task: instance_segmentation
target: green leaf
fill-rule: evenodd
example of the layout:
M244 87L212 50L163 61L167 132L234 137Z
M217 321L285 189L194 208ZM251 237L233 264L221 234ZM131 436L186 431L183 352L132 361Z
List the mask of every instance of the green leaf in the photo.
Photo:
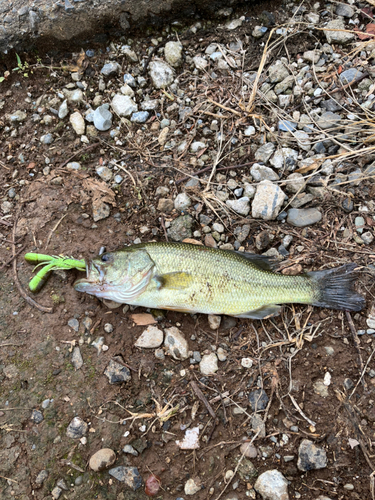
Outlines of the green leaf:
M16 54L17 62L18 66L22 66L22 62L21 59L17 53Z

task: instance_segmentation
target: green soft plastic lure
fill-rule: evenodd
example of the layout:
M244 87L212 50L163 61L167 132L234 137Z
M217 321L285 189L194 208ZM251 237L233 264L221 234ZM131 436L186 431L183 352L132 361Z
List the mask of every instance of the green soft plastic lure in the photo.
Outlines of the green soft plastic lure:
M25 260L30 263L37 264L33 270L43 266L29 283L29 289L34 293L39 292L47 281L50 275L53 270L61 270L76 269L80 271L86 271L86 264L84 260L78 260L71 257L63 256L53 256L35 253L27 253L25 256Z

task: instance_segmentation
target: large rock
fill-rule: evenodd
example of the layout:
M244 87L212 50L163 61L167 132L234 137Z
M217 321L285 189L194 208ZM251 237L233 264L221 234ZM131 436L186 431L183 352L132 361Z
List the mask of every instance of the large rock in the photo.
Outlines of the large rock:
M150 0L143 2L136 0L108 0L101 2L94 0L67 0L59 2L51 2L44 0L27 1L23 0L0 0L0 51L9 51L13 48L19 50L28 49L39 44L42 48L57 48L65 46L67 41L72 41L79 50L81 42L86 41L92 36L107 38L110 32L123 34L127 36L129 32L154 25L167 24L179 17L186 22L188 18L195 18L196 14L213 15L220 7L228 5L226 0L202 0L198 3L194 0Z

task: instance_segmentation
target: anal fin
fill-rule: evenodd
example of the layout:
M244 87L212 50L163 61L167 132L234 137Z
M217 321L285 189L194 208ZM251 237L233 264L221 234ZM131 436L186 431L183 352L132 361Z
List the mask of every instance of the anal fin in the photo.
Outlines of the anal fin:
M191 274L184 272L171 272L173 273L168 273L160 275L157 275L152 278L156 281L158 290L165 288L179 290L187 288L192 284L193 280Z
M256 319L260 320L279 315L281 310L282 306L274 304L264 306L260 308L238 315L235 317L242 318Z

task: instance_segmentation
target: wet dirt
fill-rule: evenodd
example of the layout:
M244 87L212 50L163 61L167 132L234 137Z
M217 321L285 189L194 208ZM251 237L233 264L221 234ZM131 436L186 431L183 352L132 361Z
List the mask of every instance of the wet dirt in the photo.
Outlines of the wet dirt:
M372 449L374 437L374 379L361 376L358 351L365 363L375 347L372 336L361 337L356 347L344 312L286 306L282 316L261 322L237 319L231 328L212 331L205 316L166 312L159 322L160 329L177 325L188 341L190 351L209 352L222 346L228 353L214 377L202 377L197 364L176 361L169 356L159 361L152 350L138 349L133 344L146 327L135 325L127 308L109 309L97 299L74 291L72 284L79 275L78 271L54 272L43 290L33 298L40 304L53 306L53 314L44 314L24 301L18 292L11 263L0 271L0 436L0 499L47 499L58 481L64 478L68 489L61 498L124 500L147 498L142 487L134 493L105 472L92 472L88 466L89 457L100 448L111 448L117 453L116 465L136 466L144 480L151 472L162 480L158 497L167 500L185 497L184 486L189 478L199 477L203 488L193 496L198 500L225 498L231 494L243 498L253 491L255 476L238 466L240 444L254 436L249 424L251 413L248 393L262 386L271 402L260 415L265 420L267 437L255 439L259 456L251 460L258 474L270 469L279 469L289 481L289 498L316 499L320 494L337 499L370 499L370 466L363 451ZM132 243L135 239L165 241L155 196L156 187L166 186L177 193L176 183L184 174L166 165L163 157L153 159L143 154L149 138L143 137L128 148L117 148L105 132L96 147L89 149L82 145L71 130L62 130L60 140L47 147L35 139L35 126L29 116L15 137L0 137L2 151L0 166L0 196L15 186L19 195L9 216L1 218L1 261L8 262L12 257L13 229L16 223L16 250L25 247L17 259L16 272L24 290L33 275L32 267L22 259L25 252L72 255L77 258L92 258L104 244L109 251ZM250 223L250 235L244 244L247 251L256 252L254 238L261 230L294 235L290 258L297 256L296 245L304 245L304 269L320 269L323 265L353 261L365 266L373 263L373 252L340 250L331 237L335 230L359 213L344 214L339 205L340 197L322 200L323 221L318 227L286 229L278 222L226 218L230 242L237 224ZM50 88L71 81L62 71L55 80L47 69L37 69L24 80L12 74L0 87L5 103L2 114L13 111L31 93L35 100ZM94 169L105 158L126 159L127 179L116 189L110 218L92 223L92 192L109 197L107 184L98 182ZM296 468L299 443L306 437L327 451L328 467L303 473ZM109 384L103 371L113 357L130 368L131 381L119 386ZM184 428L201 424L200 448L195 451L180 451L175 441L184 437ZM67 438L66 428L75 415L90 424L85 443ZM216 30L202 30L185 42L197 48L218 39ZM164 423L155 416L156 402L179 407L176 413ZM373 298L373 279L363 272L358 287L370 305ZM291 41L287 47L290 55L310 49L315 41L306 34L297 45ZM356 204L368 199L374 189L370 181L355 189ZM327 372L333 377L325 397L317 393L313 384L322 379ZM189 382L197 382L217 416L213 419ZM261 58L256 44L245 60L245 69L255 69ZM85 364L77 371L71 363L73 343L79 346ZM87 80L97 72L106 57L102 53L86 69ZM83 168L77 173L65 169L66 160L74 155ZM356 329L366 328L366 311L352 315ZM89 343L102 335L109 349L100 353ZM237 30L235 34L220 32L225 44L247 34ZM30 419L33 408L42 411L44 419L39 425ZM42 485L35 484L36 475L45 468L50 473ZM140 452L138 456L125 455L121 450L128 443ZM129 412L154 415L131 423ZM228 470L239 472L227 487L225 475ZM42 175L47 156L53 166L49 175ZM79 319L78 333L67 325L71 318ZM245 369L241 364L242 358L251 358L254 366ZM197 229L199 210L190 208ZM87 331L82 322L87 317L93 322ZM261 10L272 10L273 3L262 4ZM113 333L103 331L106 323L113 325ZM349 482L356 486L353 492L343 488ZM344 389L345 378L352 381L351 389ZM245 168L236 170L239 177L247 172ZM249 149L243 163L253 158ZM43 410L42 401L54 400ZM349 438L359 442L351 449ZM282 457L294 455L289 463ZM205 207L201 213L214 214ZM234 410L244 408L242 415Z

